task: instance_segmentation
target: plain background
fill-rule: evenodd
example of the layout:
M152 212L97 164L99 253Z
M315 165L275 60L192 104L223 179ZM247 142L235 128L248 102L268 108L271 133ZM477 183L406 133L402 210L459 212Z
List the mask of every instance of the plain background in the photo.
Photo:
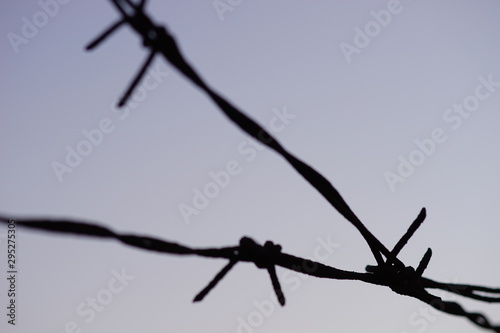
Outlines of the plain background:
M456 130L443 117L446 111L473 94L481 76L500 81L499 1L449 1L400 0L401 11L348 62L341 50L341 42L353 44L356 30L375 20L371 12L386 9L390 1L219 1L232 9L219 15L212 1L150 1L146 9L158 23L167 25L187 57L211 85L266 127L278 111L296 115L277 136L284 145L330 179L368 228L391 249L423 206L427 208L428 218L399 257L414 267L429 246L435 252L425 275L437 280L500 286L499 248L500 159L498 154L500 91L493 92ZM272 239L293 255L313 257L320 240L331 239L338 247L322 261L338 268L361 271L374 261L360 234L281 158L266 149L258 152L252 160L237 148L249 145L249 138L226 119L206 97L159 57L152 66L166 75L128 114L113 108L146 55L139 39L128 27L121 30L94 52L84 52L84 46L119 16L108 1L73 1L62 5L16 52L8 38L14 33L22 36L23 25L43 9L37 0L19 2L3 1L0 7L1 52L0 212L14 216L70 217L97 222L123 232L139 233L201 247L236 245L244 234L262 242ZM17 229L18 289L16 327L7 324L6 252L5 227L1 227L0 251L0 332L62 332L73 321L81 332L357 332L480 332L465 319L430 312L424 303L397 295L386 288L345 281L303 280L278 268L287 300L285 308L268 305L275 300L267 273L250 264L238 264L202 303L192 304L192 299L224 265L225 261L160 255L132 249L114 242L49 234ZM400 156L407 158L418 148L414 140L428 139L435 128L442 128L447 138L392 192L383 174L397 171ZM209 172L218 172L234 159L242 170L186 224L178 205L192 205L194 193L212 181ZM113 127L81 162L59 181L53 169L53 162L65 163L68 147L75 149L85 137L82 131L95 129L107 117ZM114 272L123 270L135 278L88 322L75 311L90 298L105 295ZM482 310L496 323L500 322L500 306L460 300L468 310ZM264 314L255 304L268 304Z

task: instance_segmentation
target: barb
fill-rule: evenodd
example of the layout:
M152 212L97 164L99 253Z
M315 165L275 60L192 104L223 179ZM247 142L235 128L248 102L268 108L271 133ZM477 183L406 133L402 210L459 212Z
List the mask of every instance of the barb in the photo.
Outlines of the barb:
M320 278L343 280L355 280L376 285L389 287L396 293L416 298L432 306L438 310L446 313L467 318L476 325L500 333L500 326L494 326L483 314L465 311L457 302L444 301L440 298L429 293L426 289L440 289L459 294L465 297L489 302L500 303L500 289L469 285L440 283L430 279L421 277L420 273L425 269L430 257L430 249L424 256L416 272L411 266L401 270L391 265L377 266L371 266L371 272L361 273L343 270L281 252L281 246L268 241L262 246L246 236L240 240L239 246L203 249L191 248L187 246L146 236L141 236L117 233L106 227L84 222L65 220L33 219L15 219L18 226L45 231L94 237L115 239L127 245L150 251L176 255L195 255L203 257L228 259L229 262L192 301L196 302L201 301L223 278L238 262L253 262L258 268L267 269L270 275L273 287L281 305L285 305L285 299L276 275L275 266L281 267ZM14 218L0 217L0 223L8 224ZM493 295L483 299L478 297L478 291Z
M420 277L421 277L423 273L427 267L429 262L432 255L432 251L429 247L428 249L424 255L418 266L416 270L416 275Z
M394 256L397 256L402 249L407 243L409 240L424 221L426 217L426 210L427 209L423 208L422 209L417 217L414 221L410 226L406 233L405 233L395 246L391 252Z
M207 84L183 56L174 38L165 27L157 25L144 13L144 3L135 4L129 0L110 0L123 17L121 21L128 23L142 38L144 46L150 49L150 54L145 63L120 100L118 105L123 106L139 82L148 65L156 54L161 54L169 62L182 73L194 84L208 95L224 114L240 128L254 138L278 153L324 197L337 211L356 227L367 243L378 265L384 265L383 255L388 261L402 269L405 265L375 237L365 226L335 188L323 175L285 149L275 138L256 122L239 110ZM101 41L116 29L112 30L108 29L97 40Z
M197 294L193 300L193 302L198 302L203 300L204 298L217 284L229 271L237 262L237 260L230 260L230 261L214 278L199 294Z
M134 236L120 236L116 234L112 236L127 244L155 251L161 248L172 254L192 254L206 256L208 252L214 257L230 259L228 263L196 297L193 301L201 301L223 278L235 265L239 260L253 262L260 268L264 268L268 271L276 294L281 304L286 302L276 275L275 266L279 266L322 278L359 280L365 282L389 287L395 292L422 300L444 312L465 317L477 325L499 332L498 326L492 326L485 317L479 314L467 312L456 303L443 301L439 298L428 293L426 289L442 289L473 299L489 302L500 302L500 289L468 285L450 284L438 282L422 277L432 255L431 249L427 250L416 270L404 264L396 257L426 218L426 212L424 207L391 252L365 227L334 186L321 174L287 150L269 133L257 123L237 108L207 84L183 56L174 38L165 27L157 25L144 12L145 0L140 1L136 4L130 0L109 0L122 15L122 19L107 29L86 48L92 49L103 41L126 22L141 36L144 45L150 52L147 58L117 104L123 106L131 95L156 55L160 54L196 86L209 96L225 115L242 130L280 155L305 179L345 218L355 226L367 243L377 263L377 266L366 266L366 273L344 271L304 259L281 253L281 248L269 241L262 247L249 238L242 238L239 247L201 250L192 249L173 243L147 238L138 238ZM306 263L317 268L312 272L305 271L299 263Z

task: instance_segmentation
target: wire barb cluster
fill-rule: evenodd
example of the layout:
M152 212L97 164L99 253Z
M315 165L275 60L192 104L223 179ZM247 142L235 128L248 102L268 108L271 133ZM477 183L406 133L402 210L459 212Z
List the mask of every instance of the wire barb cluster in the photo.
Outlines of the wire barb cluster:
M425 253L417 268L404 265L397 257L409 240L424 221L426 216L426 209L422 209L407 231L390 251L370 232L352 210L332 184L320 173L285 149L271 134L213 89L201 78L183 56L174 38L165 27L155 24L144 11L146 0L141 0L135 3L130 0L110 0L122 17L86 46L86 50L92 50L119 28L127 24L142 38L143 46L149 50L148 56L118 102L118 106L124 106L144 75L156 55L161 55L195 85L210 97L223 113L242 130L279 154L306 180L343 216L358 230L367 243L377 263L376 267L368 264L364 273L345 271L306 259L283 253L280 246L268 241L263 246L246 237L242 238L238 246L214 249L195 249L182 245L149 237L114 233L109 229L98 225L66 220L52 221L44 219L26 220L15 220L18 225L41 230L105 238L114 238L128 245L151 251L180 255L196 255L205 257L229 259L228 263L194 298L194 302L201 301L224 277L238 262L253 262L257 267L268 271L276 295L281 305L285 305L285 298L276 274L276 265L281 267L320 278L344 280L357 280L368 283L389 287L396 293L416 298L443 312L467 318L476 325L500 333L500 326L493 326L484 315L464 310L458 303L447 301L429 293L426 289L440 289L479 301L500 303L500 289L480 286L437 282L422 276L432 256L430 247ZM8 223L9 219L0 216L0 223Z
M31 219L16 219L0 215L0 223L8 224L13 219L18 226L39 230L60 233L94 237L115 239L127 245L149 251L177 255L194 255L209 258L222 258L230 261L226 265L192 301L196 302L201 301L222 279L238 262L252 262L259 268L268 270L274 290L281 305L285 305L285 298L276 275L276 266L288 269L319 278L342 280L356 280L371 284L389 287L396 293L416 298L443 312L467 318L476 325L500 333L500 326L493 326L483 314L465 311L462 306L455 302L445 301L438 297L429 293L426 289L439 289L469 298L492 303L500 303L500 288L493 288L471 285L438 282L421 276L418 269L407 267L401 270L392 265L380 266L367 266L367 272L363 273L342 270L303 258L298 257L282 252L281 246L268 241L262 246L250 238L243 236L238 246L218 248L199 249L151 237L117 233L108 228L96 224L78 221L66 220ZM425 255L419 266L423 266L429 255Z
M255 241L247 237L243 237L240 241L239 248L234 253L235 257L231 258L229 262L199 294L194 298L194 302L201 301L229 271L238 261L247 261L254 262L258 268L267 269L270 276L273 287L279 302L282 306L285 305L285 297L276 274L275 264L276 256L281 253L281 246L268 241L262 246L258 245Z
M357 228L366 241L379 265L384 263L383 255L400 268L404 267L403 263L396 257L365 227L340 194L326 178L306 163L295 156L287 150L267 131L208 85L187 61L182 54L174 38L168 31L166 27L154 24L144 11L146 1L142 0L136 4L129 0L109 0L123 16L119 21L113 24L86 46L86 50L92 50L101 43L117 29L127 23L141 36L144 47L149 48L149 55L119 101L118 106L124 106L131 94L146 72L155 55L160 54L172 65L183 74L195 85L207 94L226 116L245 132L285 158L293 168L307 180L313 187L317 189L334 208Z

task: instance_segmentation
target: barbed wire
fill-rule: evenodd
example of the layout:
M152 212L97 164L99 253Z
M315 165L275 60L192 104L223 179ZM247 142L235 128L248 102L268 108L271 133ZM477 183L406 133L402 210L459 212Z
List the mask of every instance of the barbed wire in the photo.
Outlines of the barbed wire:
M493 288L472 285L438 282L422 276L430 257L430 248L426 253L416 270L411 267L400 269L396 265L387 264L380 266L367 266L365 273L342 270L321 263L282 252L281 246L268 241L262 246L249 237L243 237L237 246L217 248L192 248L184 245L147 236L117 233L108 228L96 224L78 221L66 220L32 219L17 219L0 216L0 223L8 224L13 221L18 226L52 232L94 237L115 239L127 245L145 250L175 255L194 255L209 258L219 258L229 260L228 264L211 280L205 288L194 297L193 302L201 301L223 278L238 262L252 262L259 268L267 270L270 276L273 288L280 304L285 306L285 297L276 274L275 266L277 266L319 278L342 280L356 280L371 284L389 287L396 293L416 298L445 313L465 317L478 326L489 329L496 332L500 332L500 326L493 326L483 314L479 313L466 311L460 304L450 301L446 301L439 297L429 293L426 289L439 289L460 295L464 297L491 303L500 303L500 288ZM403 238L407 237L406 233Z
M156 55L161 55L172 65L183 74L194 84L208 95L228 118L249 135L278 153L288 161L295 170L299 172L313 187L317 189L332 206L357 228L368 244L378 264L383 264L382 254L400 267L405 267L364 225L347 204L340 194L324 176L286 150L272 135L261 126L234 106L226 99L208 85L183 56L174 38L165 27L154 24L144 11L145 1L140 1L137 5L128 0L111 0L112 3L122 15L121 19L113 24L94 40L86 46L86 50L92 50L119 28L128 23L141 37L144 47L148 48L150 52L145 61L118 102L119 107L123 107L146 72L148 67Z
M218 248L196 249L179 244L150 237L127 234L120 234L99 225L69 220L25 219L13 219L21 226L46 231L115 239L125 244L146 250L176 255L195 255L204 257L228 259L228 263L192 301L201 301L223 278L238 262L253 262L257 267L268 271L275 292L280 304L285 305L285 297L276 274L276 266L317 277L341 280L356 280L372 284L388 287L396 293L416 298L443 312L467 318L477 326L500 333L500 326L493 326L486 317L479 313L466 311L459 303L445 300L428 292L427 289L439 289L468 298L491 303L500 303L500 289L481 286L438 282L422 276L432 256L432 252L429 247L416 269L402 262L396 257L426 218L426 209L422 209L407 231L390 251L371 233L356 215L333 185L320 173L288 151L270 133L209 86L183 56L174 38L165 27L154 23L144 10L146 1L141 0L136 3L129 0L109 0L121 15L121 19L109 27L87 46L86 50L92 50L119 28L127 24L142 38L143 46L150 51L145 61L118 102L118 107L123 107L141 80L156 55L161 55L195 85L210 97L225 115L242 130L280 155L305 179L343 216L358 230L367 243L377 263L376 267L368 264L364 273L342 270L310 260L283 253L280 246L268 240L264 245L260 245L250 238L242 237L238 246ZM11 218L0 216L0 223L8 223Z

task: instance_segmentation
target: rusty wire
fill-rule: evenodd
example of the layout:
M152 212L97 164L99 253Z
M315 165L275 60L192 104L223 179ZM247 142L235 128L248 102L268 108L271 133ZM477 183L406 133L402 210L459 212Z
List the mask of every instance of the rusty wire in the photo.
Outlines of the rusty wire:
M69 220L29 219L16 219L0 216L0 223L14 223L18 226L52 232L94 237L115 239L127 245L145 250L176 255L193 255L210 258L220 258L229 260L225 267L212 279L204 289L195 296L193 302L201 301L222 279L238 262L253 262L258 268L265 269L269 272L273 288L280 304L285 305L285 297L277 277L275 267L278 266L298 272L319 278L342 280L356 280L372 284L388 287L396 293L416 298L443 312L467 318L476 325L500 333L500 326L495 326L481 313L469 312L456 302L446 301L439 297L429 293L426 289L439 289L468 298L491 303L500 303L500 288L492 288L481 286L438 282L421 276L430 257L426 254L415 271L411 266L400 270L397 266L390 264L385 264L381 266L367 266L365 273L342 270L321 263L281 252L281 246L268 241L262 246L250 238L246 237L241 238L239 245L230 247L197 249L176 243L162 240L152 237L117 233L108 228L96 224Z
M16 224L25 227L48 231L104 238L112 238L128 245L151 251L177 255L195 255L204 257L228 259L228 263L192 301L201 301L238 262L253 262L257 267L268 271L276 295L281 305L285 305L285 298L274 268L278 266L320 278L343 280L356 280L372 284L388 287L396 293L416 298L443 312L467 318L477 326L500 333L500 326L494 326L482 313L468 312L458 303L445 300L428 292L427 289L439 289L468 298L491 303L500 303L500 289L473 285L436 282L422 276L432 256L432 250L428 249L416 269L405 265L396 257L425 219L426 211L424 207L413 223L390 252L364 225L330 182L317 171L284 148L271 134L208 85L184 57L174 38L165 27L154 23L144 10L146 1L142 0L137 3L127 0L110 0L121 15L121 19L109 27L87 46L86 50L92 50L119 28L127 24L141 37L144 47L150 50L146 60L139 70L118 102L118 106L124 106L141 80L156 55L161 55L195 85L208 95L226 116L245 132L279 154L301 175L342 215L355 226L366 241L377 263L376 267L368 264L364 273L341 270L321 263L283 253L280 246L268 241L263 246L244 236L238 246L218 248L198 249L150 237L116 233L109 229L98 225L68 220L26 219L15 219ZM0 216L0 223L8 223L11 219L5 216Z

